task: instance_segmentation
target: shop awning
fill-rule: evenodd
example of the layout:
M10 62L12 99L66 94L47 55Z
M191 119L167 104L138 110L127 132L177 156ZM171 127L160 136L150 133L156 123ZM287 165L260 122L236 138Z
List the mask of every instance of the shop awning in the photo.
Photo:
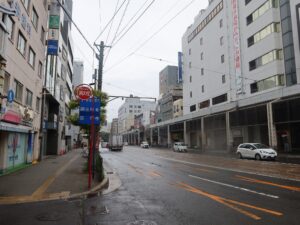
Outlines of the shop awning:
M17 125L0 121L0 131L15 132L23 133L27 133L31 131L32 129L33 128L21 125Z

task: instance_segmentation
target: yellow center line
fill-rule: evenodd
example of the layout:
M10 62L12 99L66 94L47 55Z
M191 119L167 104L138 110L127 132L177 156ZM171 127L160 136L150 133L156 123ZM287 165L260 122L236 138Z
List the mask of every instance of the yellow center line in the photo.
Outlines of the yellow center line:
M241 180L254 183L258 183L268 185L277 187L289 190L296 191L300 192L300 187L291 186L283 185L267 181L260 180L251 178L238 175L236 175L237 178Z
M163 176L159 173L155 171L151 171L150 173L149 171L149 175L153 177L161 177Z
M226 206L238 212L255 220L259 220L262 218L252 213L238 207L238 206L242 206L248 208L253 209L267 213L278 216L284 215L280 212L274 211L272 210L259 207L245 203L236 201L218 196L216 195L210 194L199 189L189 185L182 182L181 182L174 185L178 187L186 190L209 198Z

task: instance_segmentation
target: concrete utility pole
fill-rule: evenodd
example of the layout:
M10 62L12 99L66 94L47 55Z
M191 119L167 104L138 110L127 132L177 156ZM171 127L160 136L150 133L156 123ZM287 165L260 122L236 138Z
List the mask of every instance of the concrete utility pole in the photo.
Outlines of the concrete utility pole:
M106 46L102 40L100 43L100 45L96 44L94 44L99 52L100 53L96 55L96 59L97 58L99 63L98 66L98 75L97 90L103 91L102 90L103 73L103 64L104 52L104 48L107 47L112 47L110 46Z

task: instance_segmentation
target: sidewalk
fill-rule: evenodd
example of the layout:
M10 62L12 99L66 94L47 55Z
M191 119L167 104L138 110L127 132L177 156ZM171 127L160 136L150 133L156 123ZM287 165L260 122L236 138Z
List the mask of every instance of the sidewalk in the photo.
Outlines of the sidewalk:
M102 188L108 182L107 177L101 184L97 181L92 181L92 186L90 190L88 188L88 174L82 171L87 160L80 155L81 149L75 149L62 156L49 156L41 162L37 164L13 173L6 175L0 177L0 204L8 204L28 202L59 199L66 199L79 196Z

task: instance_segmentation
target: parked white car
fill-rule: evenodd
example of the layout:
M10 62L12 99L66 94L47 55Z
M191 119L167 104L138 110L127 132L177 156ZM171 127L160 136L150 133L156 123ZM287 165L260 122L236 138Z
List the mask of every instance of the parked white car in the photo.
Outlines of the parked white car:
M239 145L236 152L240 159L241 158L253 158L257 160L266 159L270 159L275 160L277 156L277 152L273 149L268 146L265 145L260 143L244 143Z
M182 152L187 152L187 146L182 142L174 142L173 149L173 151Z
M143 148L149 148L149 145L147 141L144 141L139 145Z

